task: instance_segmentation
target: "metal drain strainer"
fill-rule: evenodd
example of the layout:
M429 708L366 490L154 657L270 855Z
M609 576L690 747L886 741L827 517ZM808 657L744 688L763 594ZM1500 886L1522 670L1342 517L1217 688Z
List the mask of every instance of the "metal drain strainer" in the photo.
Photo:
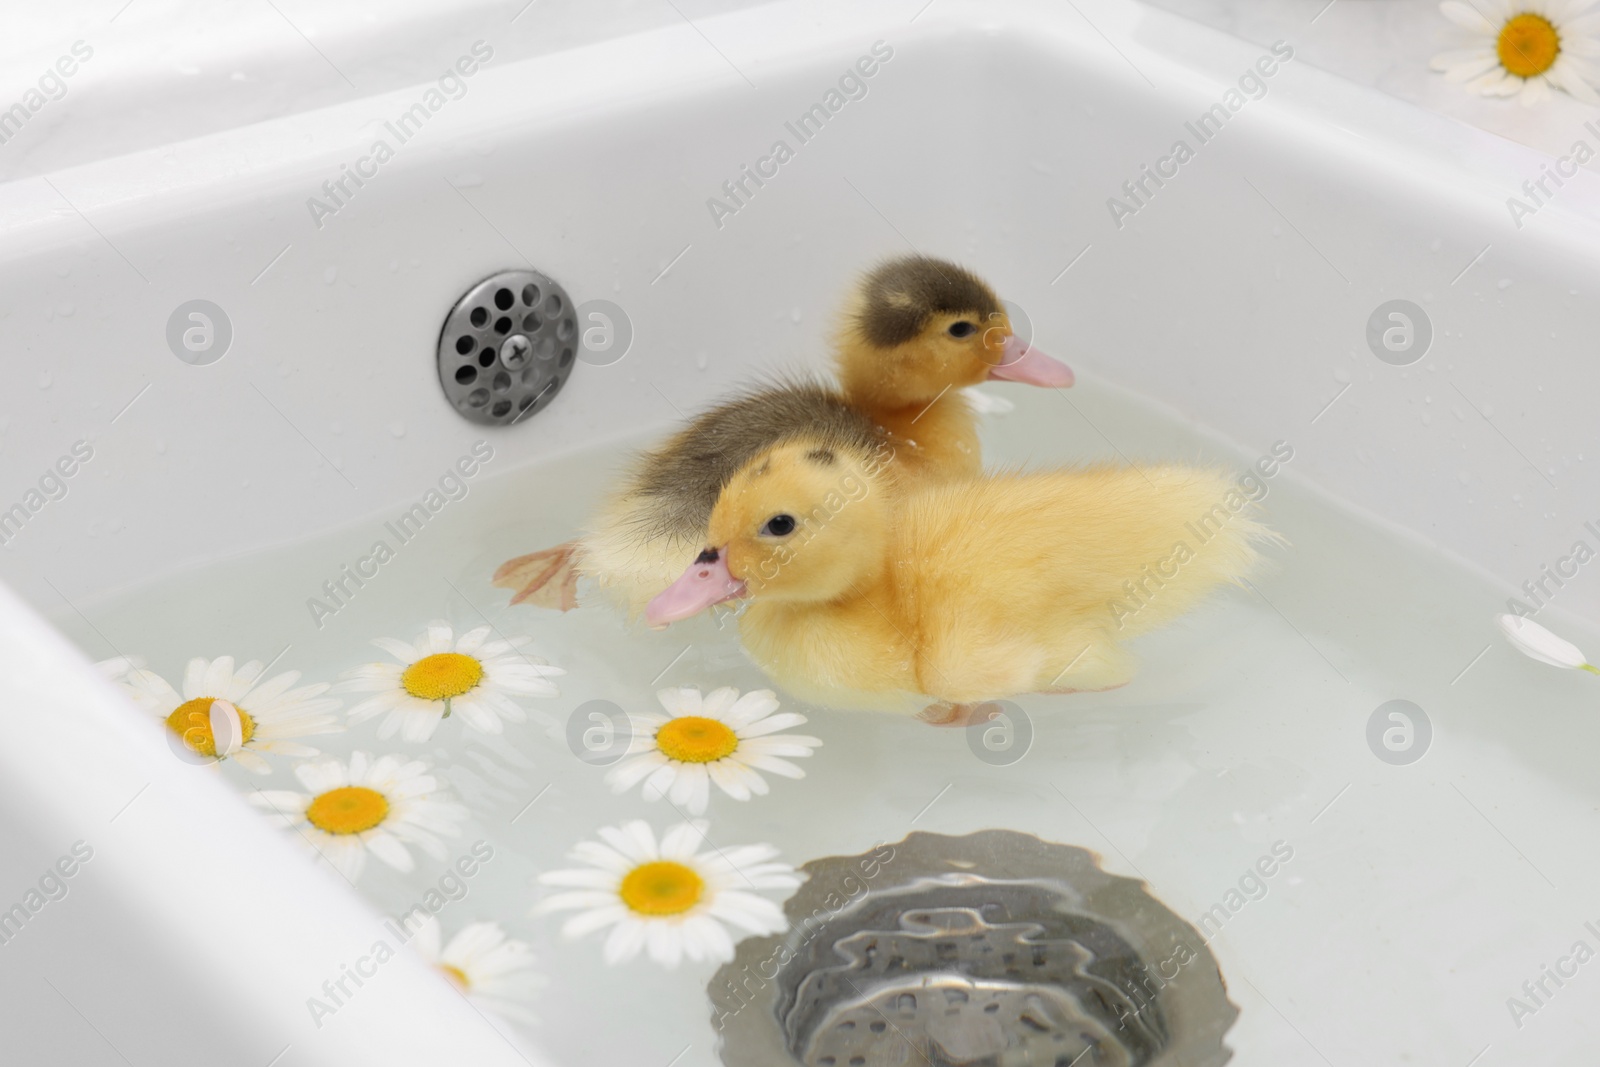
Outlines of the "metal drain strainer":
M477 283L454 305L441 330L438 347L439 377L448 401L465 417L480 424L506 425L537 413L548 405L572 371L579 343L575 311L567 292L547 275L531 270L502 271Z
M959 837L920 833L862 856L825 858L804 866L809 879L784 906L792 927L784 936L746 939L709 987L722 1060L731 1067L1214 1067L1232 1058L1221 1040L1236 1016L1213 956L1197 931L1150 895L1141 882L1104 873L1090 852L1010 831L992 830Z

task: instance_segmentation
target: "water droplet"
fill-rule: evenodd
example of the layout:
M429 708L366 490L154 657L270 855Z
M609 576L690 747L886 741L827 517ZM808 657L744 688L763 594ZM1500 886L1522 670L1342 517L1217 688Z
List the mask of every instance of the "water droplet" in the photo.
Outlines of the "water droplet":
M709 358L707 353L703 352L698 352L695 357L695 364L698 370L706 370L709 364Z
M1502 278L1497 283L1497 288L1502 291L1510 287L1513 283L1512 279L1508 278Z
M338 273L338 266L329 266L325 268L322 276L324 283L331 285L336 281Z
M1337 367L1333 372L1334 381L1340 384L1348 384L1351 380L1351 371L1346 367Z
M797 324L801 322L802 318L802 313L800 308L796 307L791 309L790 315L791 321Z
M1430 251L1437 252L1442 248L1442 239L1436 238L1429 244Z
M75 305L71 302L63 302L56 308L56 314L61 317L72 317L75 313Z
M407 428L404 422L400 421L394 421L389 424L388 429L391 435L396 438L403 438L407 432Z
M38 380L38 387L41 389L49 389L53 383L53 379L50 373L47 371L41 373Z

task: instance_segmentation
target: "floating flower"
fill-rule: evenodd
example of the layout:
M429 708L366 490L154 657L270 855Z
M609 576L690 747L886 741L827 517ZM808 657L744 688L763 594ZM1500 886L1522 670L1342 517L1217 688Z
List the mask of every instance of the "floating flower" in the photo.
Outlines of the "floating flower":
M1589 60L1600 53L1600 13L1586 14L1597 0L1475 0L1471 4L1458 0L1444 0L1439 9L1450 21L1484 38L1477 47L1441 53L1432 58L1431 68L1444 73L1447 80L1465 82L1468 90L1485 96L1516 97L1529 106L1549 96L1551 88L1558 88L1587 103L1600 103L1595 87L1600 76Z
M437 917L430 915L417 926L411 943L421 958L448 978L462 994L482 1007L506 1018L532 1023L533 1017L525 1005L532 1000L543 980L533 969L534 961L530 945L510 937L495 922L479 922L466 925L441 949L441 928Z
M1502 614L1496 617L1501 630L1513 647L1532 659L1557 667L1583 670L1600 675L1600 669L1588 663L1583 653L1574 645L1527 618L1511 614Z
M780 706L772 690L754 690L741 697L734 688L718 688L703 698L696 688L669 688L658 691L656 696L669 715L643 714L629 717L640 732L630 742L628 757L607 773L606 780L618 794L644 780L643 796L649 801L668 795L672 804L698 815L706 811L711 783L738 801L770 790L759 770L794 778L804 778L804 771L783 757L806 757L823 742L811 736L777 733L808 721L799 713L771 714Z
M466 807L450 799L424 762L390 754L375 759L365 752L354 752L347 763L336 759L297 766L294 772L308 793L260 789L251 799L260 806L279 812L335 868L352 883L360 877L369 852L396 870L411 871L415 864L407 845L411 843L439 860L446 857L439 835L456 836L462 831L458 824L469 817Z
M349 722L356 723L387 713L377 732L381 740L399 734L405 742L427 741L444 718L458 712L469 726L491 735L503 732L503 720L522 723L528 715L513 697L558 697L559 691L549 678L566 673L517 651L529 639L489 640L490 626L473 629L456 639L448 623L434 621L413 644L382 637L372 642L395 658L395 663L369 663L346 673L339 691L377 694L349 709Z
M262 683L265 664L252 660L235 671L233 657L224 656L211 660L196 658L188 662L179 691L154 672L142 669L134 661L120 657L100 664L101 670L121 685L137 706L162 718L176 739L195 759L231 759L252 772L265 775L271 769L261 753L301 757L320 755L318 749L289 739L342 731L334 714L342 702L324 696L331 688L325 683L293 688L301 676L297 671L284 672Z
M779 933L788 927L779 905L749 890L794 888L800 881L792 866L773 861L778 851L770 845L753 845L695 851L705 840L705 821L683 823L665 832L659 843L647 822L634 821L597 830L601 841L582 841L568 856L586 867L548 872L538 879L543 884L568 889L541 901L536 910L541 913L567 909L583 909L566 921L562 931L569 938L610 927L603 956L611 965L630 960L644 948L653 960L671 969L683 958L721 962L733 958L734 946L725 923L755 935Z

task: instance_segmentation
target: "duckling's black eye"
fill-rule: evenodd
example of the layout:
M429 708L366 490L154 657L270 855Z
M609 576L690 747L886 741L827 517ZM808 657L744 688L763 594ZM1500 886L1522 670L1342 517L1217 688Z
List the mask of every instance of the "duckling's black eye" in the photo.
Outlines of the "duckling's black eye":
M977 330L977 326L969 321L958 321L949 326L948 331L949 335L956 338L964 338L974 334Z
M787 514L780 514L770 518L760 530L761 535L777 537L786 537L793 533L797 525L795 518Z

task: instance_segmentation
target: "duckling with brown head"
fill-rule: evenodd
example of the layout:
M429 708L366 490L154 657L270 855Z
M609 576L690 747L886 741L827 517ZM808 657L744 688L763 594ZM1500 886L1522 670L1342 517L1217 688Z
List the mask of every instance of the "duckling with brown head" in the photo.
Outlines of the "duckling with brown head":
M1059 388L1073 385L1072 369L1040 351L1015 333L1010 316L994 291L975 274L951 262L920 255L890 259L867 274L858 284L836 335L837 365L843 393L850 403L893 434L907 464L938 477L976 473L982 468L975 418L962 389L992 379Z

